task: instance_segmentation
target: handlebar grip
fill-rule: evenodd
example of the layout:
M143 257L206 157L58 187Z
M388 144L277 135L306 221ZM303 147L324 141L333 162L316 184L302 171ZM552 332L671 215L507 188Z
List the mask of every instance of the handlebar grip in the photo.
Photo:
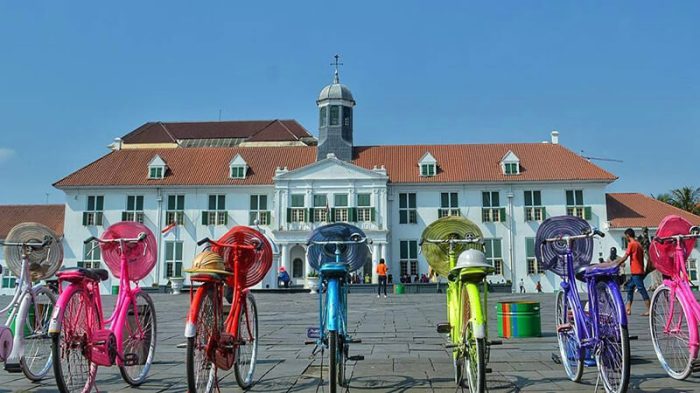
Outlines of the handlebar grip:
M602 238L606 237L605 236L605 234L599 230L598 231L597 229L593 232Z
M260 240L256 238L251 240L254 246L256 251L260 251L263 247L263 242Z
M652 240L657 242L661 244L664 244L664 240L662 238L658 237L655 236Z
M206 243L209 243L210 241L211 240L207 237L203 239L202 239L197 242L197 245L200 246Z
M695 235L699 235L700 233L700 226L692 226L690 230L690 233Z
M84 244L87 244L92 242L96 240L97 240L97 238L93 236L90 237L84 241Z
M137 237L138 242L139 241L142 241L146 239L147 238L147 234L145 232L141 232Z

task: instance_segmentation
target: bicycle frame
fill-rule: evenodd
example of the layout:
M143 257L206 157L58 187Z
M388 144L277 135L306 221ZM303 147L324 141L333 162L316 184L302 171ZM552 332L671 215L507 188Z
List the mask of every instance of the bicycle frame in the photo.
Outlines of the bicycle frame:
M326 332L334 331L338 332L339 336L346 336L347 332L347 286L343 284L347 281L348 270L346 265L341 263L339 249L336 247L335 256L336 260L335 263L339 266L334 266L333 270L335 274L328 276L327 269L321 268L318 293L322 294L322 287L325 282L326 286L326 300L324 308L323 296L319 296L319 319L320 333L319 342L326 346L328 345ZM338 276L340 272L342 277Z
M623 300L616 282L612 278L595 276L593 277L585 277L587 286L589 311L586 317L576 285L576 278L573 265L573 254L571 250L571 242L568 241L566 258L567 268L567 275L562 281L560 285L565 294L567 301L570 305L574 315L576 328L576 333L579 344L578 353L578 359L583 359L584 351L588 349L596 349L600 343L599 319L600 319L596 287L599 282L603 282L611 289L615 302L618 306L617 313L621 325L627 328L627 315L624 309L620 305L624 304Z
M673 275L670 279L664 278L663 283L670 288L670 305L669 316L664 327L664 333L668 334L679 330L682 320L678 320L675 326L672 326L674 322L672 319L675 304L672 300L677 295L684 309L690 311L686 314L688 318L689 337L688 344L693 360L697 358L700 346L698 331L698 324L700 321L700 307L689 285L689 278L685 264L685 252L680 241L677 240L674 258L677 273Z
M454 344L464 344L464 338L461 334L464 323L471 323L473 333L476 338L487 338L487 305L487 290L485 280L481 280L484 290L482 299L477 282L470 281L465 276L480 270L472 268L464 268L460 273L460 275L453 280L448 280L447 296L448 319L451 329L451 338ZM466 289L469 300L471 313L469 321L462 321L461 298L462 294ZM449 251L449 266L451 271L456 265L456 254L452 244Z

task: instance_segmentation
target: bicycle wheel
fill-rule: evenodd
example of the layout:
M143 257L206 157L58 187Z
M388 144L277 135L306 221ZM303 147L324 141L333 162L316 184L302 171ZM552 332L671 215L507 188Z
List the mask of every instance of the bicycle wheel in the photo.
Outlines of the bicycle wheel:
M35 292L26 316L18 318L18 320L24 319L24 329L16 331L24 331L24 353L20 361L21 368L25 376L32 381L39 381L45 377L52 365L52 345L51 338L48 332L51 317L56 300L54 293L49 289L45 287L38 287Z
M234 372L237 383L242 389L246 389L252 386L257 357L258 343L258 323L257 306L254 298L252 294L248 293L238 318L239 322L238 329L238 338L239 342L236 346L236 358Z
M558 291L555 309L556 317L557 337L560 350L561 360L568 378L572 381L579 382L583 373L583 359L581 355L581 350L577 335L576 321L571 307L568 303L568 300L564 291Z
M339 335L337 345L337 353L338 371L337 382L339 386L344 387L348 386L347 376L345 368L346 368L349 345L345 341L345 337Z
M596 352L596 362L605 387L607 392L622 393L627 391L630 375L630 352L628 328L621 323L620 314L624 309L624 305L618 304L619 294L615 295L612 291L611 287L604 282L598 282L596 288L598 307L600 349Z
M663 368L671 378L681 380L685 379L692 373L692 358L689 345L689 329L688 320L685 308L677 293L671 300L671 291L665 284L656 289L651 299L650 314L650 326L652 342L657 356ZM673 304L673 312L671 315L671 304ZM665 328L669 323L669 329Z
M132 357L133 365L120 365L119 367L122 378L132 386L138 386L144 382L154 358L154 354L157 340L157 335L156 315L153 303L149 295L143 292L138 292L135 296L132 303L127 309L127 314L124 320L122 339L122 353L125 358Z
M464 346L464 360L462 361L464 374L467 376L467 381L470 392L478 392L480 393L485 391L485 339L475 337L472 322L472 311L469 297L466 285L463 285L461 295L462 325L462 335Z
M60 311L62 315L62 323L59 333L52 334L52 354L54 369L54 373L59 391L66 393L80 392L85 393L89 392L94 384L98 366L82 354L87 350L87 340L101 324L99 310L81 288L72 293L65 304L65 308Z
M330 392L335 393L337 392L338 370L338 331L329 331L329 356L330 360L329 364L330 374L329 378Z
M216 384L216 367L211 360L208 352L211 342L217 342L219 333L223 326L221 312L218 308L213 287L208 285L203 285L198 289L191 307L195 307L197 317L195 329L195 337L188 338L186 366L187 370L188 392L193 393L210 393Z

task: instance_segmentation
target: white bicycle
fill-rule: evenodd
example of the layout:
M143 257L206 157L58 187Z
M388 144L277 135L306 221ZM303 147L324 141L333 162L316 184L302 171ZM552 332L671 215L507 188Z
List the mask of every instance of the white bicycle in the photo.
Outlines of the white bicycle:
M0 326L0 362L5 362L5 370L12 372L23 372L29 380L38 381L45 377L52 365L52 342L48 332L50 320L57 296L49 287L34 283L53 276L63 262L63 251L61 241L51 229L39 223L21 223L12 228L6 239L0 242L5 248L5 259L8 267L19 280L15 284L14 294L9 304L0 311L0 316L9 312L6 324Z

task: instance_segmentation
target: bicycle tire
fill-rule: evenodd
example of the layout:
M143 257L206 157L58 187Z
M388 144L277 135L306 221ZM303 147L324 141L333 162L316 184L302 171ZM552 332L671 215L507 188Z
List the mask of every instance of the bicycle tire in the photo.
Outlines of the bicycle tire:
M346 368L349 345L345 343L345 337L339 335L338 338L338 378L337 376L338 385L345 388L348 384L346 372L345 368Z
M329 379L330 393L337 393L338 364L337 360L338 350L338 331L329 331L329 358L330 356L329 366L330 372Z
M464 358L462 362L463 375L467 376L467 382L470 392L484 393L486 389L485 376L485 339L475 337L471 319L472 313L471 304L467 288L467 284L463 284L461 290L461 304L462 316L461 314L462 337L464 345ZM463 386L463 377L460 386Z
M63 291L71 294L65 303L65 307L60 311L62 324L59 333L52 333L52 354L54 371L57 387L61 393L88 393L94 385L98 366L83 355L87 346L87 337L91 336L95 326L87 323L88 312L92 312L97 324L101 325L100 314L96 304L84 293L83 289L78 289L72 292ZM73 366L64 367L64 359ZM64 345L67 334L70 345ZM75 368L76 374L71 373Z
M122 352L125 357L128 354L135 354L139 360L137 364L132 366L119 365L119 369L123 380L132 386L139 386L145 381L153 361L155 350L157 343L157 325L156 314L152 299L146 292L139 292L135 295L134 302L127 309L127 316L124 320ZM140 318L137 324L135 319L128 318L137 310ZM133 329L145 327L142 339L140 333ZM138 299L143 299L143 304L139 303ZM135 302L136 310L132 309ZM140 359L144 359L143 364Z
M671 292L669 287L664 284L657 288L652 296L649 317L652 342L658 359L662 367L670 377L679 380L685 380L692 372L692 364L694 360L688 345L689 337L689 328L687 310L677 294L673 298L674 312L671 317L679 331L674 334L664 332L665 326L669 317L670 297Z
M220 309L217 316L217 304L213 286L205 284L198 289L191 307L196 311L197 319L197 323L195 327L195 336L188 338L187 345L186 366L188 389L188 393L208 393L212 391L217 383L216 378L216 367L205 350L210 340L215 340L211 337L217 335L223 325ZM220 326L214 326L217 321Z
M628 328L621 323L620 316L625 311L624 304L621 304L621 297L619 293L615 294L607 282L597 282L596 291L598 306L599 336L601 344L600 350L596 354L596 363L606 391L612 393L626 393L630 377L630 349Z
M234 372L237 383L243 389L249 389L253 384L253 377L256 365L258 345L258 318L257 307L253 294L247 293L244 306L248 309L241 308L238 318L239 318L238 335L239 342L244 342L244 344L237 344ZM249 345L251 349L248 363L242 362L243 356L241 348L247 348ZM247 322L252 322L252 329L249 329L251 325ZM246 364L250 364L246 371Z
M28 294L31 302L30 309L28 307L26 317L18 316L17 320L25 320L25 329L16 329L17 332L21 331L28 332L24 338L24 353L20 360L20 365L23 372L26 377L33 382L37 382L43 379L52 367L52 341L51 337L48 333L52 312L56 302L55 294L48 287L36 287L34 290L34 297ZM33 310L33 321L30 317L30 310Z
M569 379L574 382L580 382L583 372L583 359L581 355L580 344L577 335L576 321L571 308L568 303L568 300L564 291L558 291L555 305L556 323L555 328L565 324L571 324L571 329L564 331L557 331L557 339L560 351L561 362Z

